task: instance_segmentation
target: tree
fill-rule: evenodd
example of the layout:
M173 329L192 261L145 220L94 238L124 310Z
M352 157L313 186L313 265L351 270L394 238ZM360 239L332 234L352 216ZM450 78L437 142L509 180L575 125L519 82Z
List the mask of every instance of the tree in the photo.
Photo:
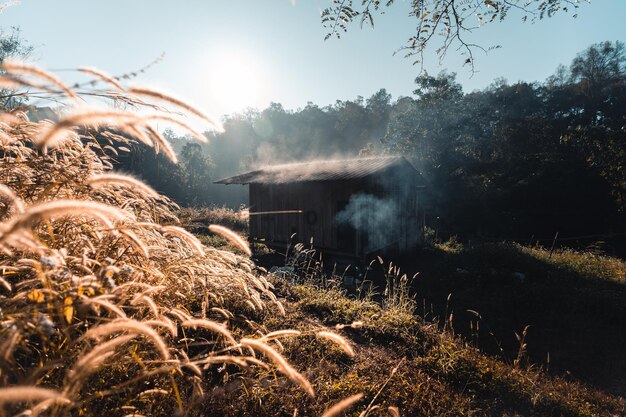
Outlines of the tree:
M624 76L626 60L626 55L624 43L619 41L614 42L606 41L592 45L583 52L578 54L572 62L570 66L571 76L571 80L576 83L581 82L586 84L590 88L595 87L603 83L607 83L621 80Z
M465 58L465 64L470 66L474 71L474 50L486 51L485 47L468 42L464 36L481 26L497 20L504 21L512 11L522 12L522 21L534 21L553 16L559 12L576 11L579 7L578 0L411 0L408 14L416 19L415 33L401 50L405 51L407 56L413 57L416 63L423 64L423 55L426 47L432 43L434 35L438 35L442 40L436 51L440 59L444 58L450 47L458 46ZM334 5L323 10L321 14L322 24L329 30L326 39L332 36L340 37L342 32L346 32L350 23L357 21L362 25L374 26L374 13L382 14L386 8L396 4L395 0L333 0ZM486 46L490 49L499 47L498 45Z
M458 100L463 96L462 87L459 83L456 82L456 73L449 74L445 71L440 73L437 77L428 76L428 75L418 77L415 81L418 87L413 92L420 100L429 101L454 100Z
M528 233L545 236L559 230L566 235L589 234L610 230L617 225L616 203L624 209L624 164L623 115L621 103L626 96L617 86L610 89L602 124L593 129L578 126L583 99L566 93L577 85L567 71L560 70L560 82L509 84L501 78L484 90L464 94L454 75L443 72L436 76L421 76L416 79L415 98L403 98L392 105L391 115L384 140L386 151L407 156L430 182L429 192L432 206L440 218L439 226L461 236L524 236ZM606 88L607 80L599 88Z
M0 30L0 64L7 58L11 59L16 57L21 58L27 58L32 52L34 48L21 38L20 27L11 27L10 33L6 34L4 30Z
M175 164L162 153L156 153L152 147L140 142L133 143L131 152L127 154L121 154L116 160L115 169L123 172L127 172L137 176L152 186L155 190L166 195L179 203L185 203L185 193L181 186L184 182L185 175L183 167L179 164Z
M203 153L201 146L197 143L189 142L184 145L181 154L181 161L185 171L185 182L187 198L188 202L205 201L208 188L211 182L211 173L213 165L209 156Z
M34 48L21 38L20 27L11 27L10 32L6 33L3 29L0 29L0 64L7 59L26 59L32 52ZM14 108L23 104L26 100L24 95L16 96L12 90L0 89L0 108Z
M460 99L463 95L461 86L456 82L454 73L450 74L443 72L436 77L428 76L416 78L417 89L413 93L418 97L414 100L406 100L396 103L384 140L387 149L392 153L407 154L412 156L420 169L428 177L438 175L434 172L442 168L442 158L449 158L453 156L453 142L457 135L457 127L460 114L457 110Z
M619 108L619 104L614 101L619 98L621 94L616 94L616 88L623 88L626 77L626 53L624 43L619 41L614 43L607 41L591 46L577 56L570 65L570 82L572 86L571 93L581 99L583 103L583 118L582 123L593 124L603 123L609 112Z

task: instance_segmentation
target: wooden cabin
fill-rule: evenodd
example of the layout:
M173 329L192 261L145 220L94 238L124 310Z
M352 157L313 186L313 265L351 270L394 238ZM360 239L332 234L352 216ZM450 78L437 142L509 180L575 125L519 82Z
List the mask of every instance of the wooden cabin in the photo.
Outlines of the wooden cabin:
M260 241L271 247L282 248L295 242L309 243L311 239L315 248L326 254L364 259L379 254L408 252L423 241L424 213L420 199L422 190L426 184L419 172L403 157L370 157L350 160L329 160L268 166L260 169L217 181L218 184L249 184L249 205L250 215L249 234L251 242Z

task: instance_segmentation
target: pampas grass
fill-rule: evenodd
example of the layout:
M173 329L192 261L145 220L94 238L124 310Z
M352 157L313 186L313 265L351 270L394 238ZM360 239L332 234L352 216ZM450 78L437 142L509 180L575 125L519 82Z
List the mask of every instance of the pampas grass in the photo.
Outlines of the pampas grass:
M7 60L4 60L0 66L0 68L12 74L25 74L32 75L60 89L69 97L78 100L78 96L66 85L57 77L50 73L31 65L25 63Z
M236 233L229 229L223 226L217 225L211 225L207 228L213 232L217 233L223 236L229 240L249 256L252 255L250 247L248 243Z
M169 395L169 392L165 390L161 389L148 389L150 390L143 391L137 395L140 397L157 395Z
M92 187L96 188L108 185L120 185L133 188L149 196L158 196L158 193L151 187L140 181L130 176L116 173L104 173L91 176L87 179L87 183Z
M98 307L101 307L115 314L119 318L126 319L127 317L123 310L116 305L106 300L95 298L91 298L81 295L80 298L83 303L89 305L94 305Z
M18 214L24 213L24 205L23 203L10 188L3 184L0 184L0 198L4 199L7 202L14 207Z
M302 332L297 330L290 329L286 329L284 330L280 330L271 332L263 336L260 340L262 340L266 341L284 337L298 336L302 335Z
M207 319L193 319L189 320L186 320L181 323L181 326L185 327L198 328L204 328L220 334L226 338L231 344L236 345L237 343L225 326Z
M335 343L341 347L348 356L353 357L355 356L355 352L347 340L341 336L335 333L328 331L317 331L316 336L329 340Z
M167 236L174 236L179 238L188 243L194 250L200 254L204 254L204 248L200 241L193 235L182 228L177 226L165 226L159 229Z
M163 101L178 107L202 119L217 128L217 124L205 114L194 107L186 103L182 100L174 97L171 95L146 87L133 86L128 89L129 93Z
M121 111L106 109L86 109L69 114L63 117L57 122L42 130L35 142L40 146L47 146L52 147L60 143L64 136L69 132L79 127L118 126L123 126L129 123L137 124L141 118L135 114Z
M389 413L392 417L400 417L399 407L391 406L387 408L387 409Z
M104 72L92 67L82 67L77 69L82 72L90 75L113 86L114 87L119 90L124 91L125 89L117 80Z
M176 162L172 146L152 125L157 122L175 123L200 139L207 139L171 113L150 102L151 98L175 106L198 116L203 112L190 110L185 102L147 89L126 90L119 78L88 67L80 71L108 84L114 91L84 93L78 85L73 90L53 75L31 66L8 62L3 68L16 80L12 87L41 84L43 91L58 100L82 98L84 94L135 108L157 110L157 115L110 108L72 108L56 121L31 121L20 111L0 113L0 262L0 415L82 415L86 413L117 413L132 404L132 413L147 415L187 414L201 403L203 393L225 382L233 366L265 380L274 365L281 373L272 375L279 379L288 378L313 398L313 385L267 342L279 345L279 339L310 335L313 331L279 330L267 334L257 331L253 320L261 315L285 314L282 304L272 292L272 286L248 258L203 245L196 237L181 227L175 212L178 206L136 178L112 172L112 156L138 142L146 143ZM250 247L236 232L214 224L209 229L228 238L249 255ZM347 340L328 337L348 350ZM46 388L35 385L34 381L46 381ZM251 333L259 339L246 338ZM141 95L143 102L132 95Z
M315 397L315 393L312 386L309 381L293 368L286 360L286 359L270 346L259 340L249 339L245 338L240 341L242 345L264 353L278 368L278 370L284 374L295 383L301 387L310 397Z
M363 394L355 394L340 401L325 411L322 417L334 417L342 414L359 401L363 398Z
M58 402L64 402L69 400L60 393L60 392L50 389L33 386L14 386L12 387L0 388L0 406L6 403L13 402L28 402L35 401L52 400Z
M176 125L191 134L194 138L203 143L207 143L208 141L207 137L203 134L192 127L187 123L179 119L166 114L157 114L155 115L149 115L144 118L145 122L149 122L158 121L171 123Z
M149 338L165 360L170 359L170 354L167 345L154 329L138 321L130 319L119 319L107 324L101 325L88 330L84 335L85 338L97 339L119 332L128 332L128 333L144 335Z
M147 133L146 142L155 147L157 153L162 150L167 158L174 163L178 163L178 159L176 154L173 148L169 142L155 129L151 126L147 125L145 129ZM140 135L144 135L139 130L138 133Z

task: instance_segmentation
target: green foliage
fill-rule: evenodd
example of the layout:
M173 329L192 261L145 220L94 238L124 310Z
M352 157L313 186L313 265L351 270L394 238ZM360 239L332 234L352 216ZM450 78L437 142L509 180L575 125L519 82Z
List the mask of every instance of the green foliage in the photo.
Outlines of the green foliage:
M620 259L588 252L581 252L568 249L561 249L551 253L545 249L536 247L528 247L515 244L514 248L524 254L530 255L534 259L540 260L553 267L557 268L565 274L575 274L585 279L618 283L619 284L626 284L626 263Z
M7 59L25 59L32 53L33 47L26 42L21 36L20 27L12 27L9 33L6 33L4 29L0 29L0 64ZM20 106L26 102L26 98L21 95L19 96L15 95L13 91L9 90L0 89L0 108L5 109L13 109Z
M417 78L416 99L404 98L396 103L383 141L388 152L410 155L415 164L431 182L431 195L441 220L430 226L463 236L499 236L509 238L553 235L556 230L565 235L600 234L613 228L624 229L618 213L624 211L626 138L621 110L626 103L626 82L622 44L609 42L592 46L577 57L568 70L564 67L544 84L519 83L512 85L499 79L486 90L463 94L452 73ZM588 73L596 75L592 89Z
M213 165L209 156L203 153L201 146L196 143L186 143L183 148L181 154L181 161L186 174L185 179L185 183L187 198L187 202L193 203L199 201L204 201L203 196L207 194L210 182Z
M499 44L482 46L467 42L464 37L476 28L495 21L504 21L512 11L518 13L523 22L528 20L532 22L553 16L559 12L577 11L580 2L567 0L491 0L477 1L455 0L422 0L410 2L407 6L409 16L416 20L415 34L410 37L403 49L408 57L413 57L416 63L423 63L423 55L426 48L434 42L433 35L439 35L441 42L436 51L441 60L446 55L450 47L460 50L465 63L474 70L474 51L498 48ZM339 38L352 22L359 21L361 26L366 25L374 26L374 14L384 14L385 9L399 2L392 0L365 0L361 1L345 0L335 0L333 6L325 8L321 14L321 22L329 31L324 39L334 36Z
M12 27L9 34L2 30L0 30L0 63L7 59L12 59L19 58L23 59L27 57L32 53L33 47L26 42L21 36L20 27Z

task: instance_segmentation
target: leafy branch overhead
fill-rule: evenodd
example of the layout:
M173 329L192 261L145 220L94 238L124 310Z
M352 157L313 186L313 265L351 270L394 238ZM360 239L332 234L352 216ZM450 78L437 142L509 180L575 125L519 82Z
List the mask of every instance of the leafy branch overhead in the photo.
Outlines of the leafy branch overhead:
M441 62L450 48L455 48L465 58L464 65L469 65L473 73L475 60L474 52L477 50L485 52L500 46L485 46L472 43L465 37L475 30L488 23L507 19L511 10L521 14L521 20L533 22L553 16L559 12L574 12L573 17L576 18L580 0L412 0L409 5L409 16L415 19L416 23L415 33L400 50L405 52L405 56L413 58L415 64L423 65L424 51L434 40L435 34L442 40L437 44L436 52ZM333 0L333 5L323 10L321 14L322 23L328 30L325 39L335 36L339 38L348 30L348 26L356 21L362 26L367 25L374 27L374 14L385 14L385 9L398 2L391 0Z

